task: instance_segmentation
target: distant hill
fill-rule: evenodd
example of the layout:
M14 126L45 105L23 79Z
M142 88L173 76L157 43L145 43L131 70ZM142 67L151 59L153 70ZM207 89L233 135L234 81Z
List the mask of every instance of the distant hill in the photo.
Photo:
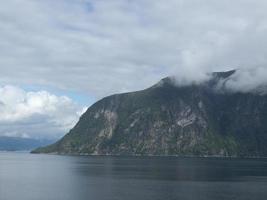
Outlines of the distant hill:
M107 97L99 101L90 107L83 115L73 129L59 141L52 145L42 148L35 149L34 153L45 153L115 155L172 155L195 156L267 156L267 96L254 93L250 93L230 92L223 88L226 80L237 72L233 71L212 73L212 78L204 83L184 86L176 86L172 78L166 78L162 80L157 84L145 90L122 94L118 94ZM218 90L219 82L222 87Z
M29 151L35 149L35 148L45 146L53 143L55 141L53 140L41 140L25 138L13 137L6 137L0 136L0 151Z

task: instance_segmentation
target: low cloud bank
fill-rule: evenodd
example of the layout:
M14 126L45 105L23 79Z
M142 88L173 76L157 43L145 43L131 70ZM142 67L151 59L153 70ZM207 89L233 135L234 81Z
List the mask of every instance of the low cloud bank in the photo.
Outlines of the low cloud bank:
M216 85L216 90L220 91L225 90L229 92L255 93L260 94L267 94L267 69L264 67L255 67L253 68L247 68L233 69L229 71L219 71L224 73L228 72L228 75L225 77L221 77L218 81ZM190 73L185 72L179 75L174 75L174 81L177 86L182 86L196 84L201 84L209 81L215 78L214 77L213 72L205 72L203 71L196 75L195 76L194 72Z
M265 94L267 91L267 69L263 67L259 67L255 68L249 68L245 70L237 70L229 79L226 83L226 87L232 91L241 92L251 92Z
M0 88L0 136L24 137L29 138L57 138L66 133L69 129L73 127L78 120L80 116L85 110L85 108L83 108L74 102L69 98L65 96L57 96L46 91L28 92L18 87L8 85Z

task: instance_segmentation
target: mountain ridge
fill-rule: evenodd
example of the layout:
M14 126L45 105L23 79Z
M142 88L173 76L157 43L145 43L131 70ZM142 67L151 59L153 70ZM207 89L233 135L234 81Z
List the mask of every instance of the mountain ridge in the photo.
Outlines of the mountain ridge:
M139 91L108 96L92 105L81 117L78 123L60 140L52 145L34 150L33 153L85 154L102 155L169 155L192 156L267 156L267 127L266 123L267 115L267 99L266 95L257 95L250 93L217 92L217 83L230 77L237 71L233 70L225 72L218 72L212 73L212 79L199 84L192 84L184 86L176 86L173 77L168 77L163 79L158 83L147 89Z

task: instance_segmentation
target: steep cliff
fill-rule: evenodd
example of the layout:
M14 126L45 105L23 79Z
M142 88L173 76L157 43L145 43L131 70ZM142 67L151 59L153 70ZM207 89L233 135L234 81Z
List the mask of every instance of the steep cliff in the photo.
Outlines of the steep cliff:
M214 156L267 156L267 96L254 93L249 93L229 92L223 89L223 85L218 90L218 82L223 83L236 72L230 71L224 72L213 73L210 80L198 85L194 84L185 86L175 86L173 78L166 78L162 80L157 84L145 90L122 94L118 94L107 97L99 101L90 107L80 119L74 128L60 140L54 144L43 148L36 149L34 153L90 154L119 155L159 155Z

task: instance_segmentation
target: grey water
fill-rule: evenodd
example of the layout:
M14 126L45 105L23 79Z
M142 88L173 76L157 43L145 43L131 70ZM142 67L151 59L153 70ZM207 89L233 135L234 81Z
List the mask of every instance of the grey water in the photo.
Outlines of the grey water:
M2 153L0 155L0 200L179 200L222 200L226 199L243 200L266 200L267 196L267 159L232 159L210 158L187 158L165 157L133 157L77 156L37 155L26 153Z

